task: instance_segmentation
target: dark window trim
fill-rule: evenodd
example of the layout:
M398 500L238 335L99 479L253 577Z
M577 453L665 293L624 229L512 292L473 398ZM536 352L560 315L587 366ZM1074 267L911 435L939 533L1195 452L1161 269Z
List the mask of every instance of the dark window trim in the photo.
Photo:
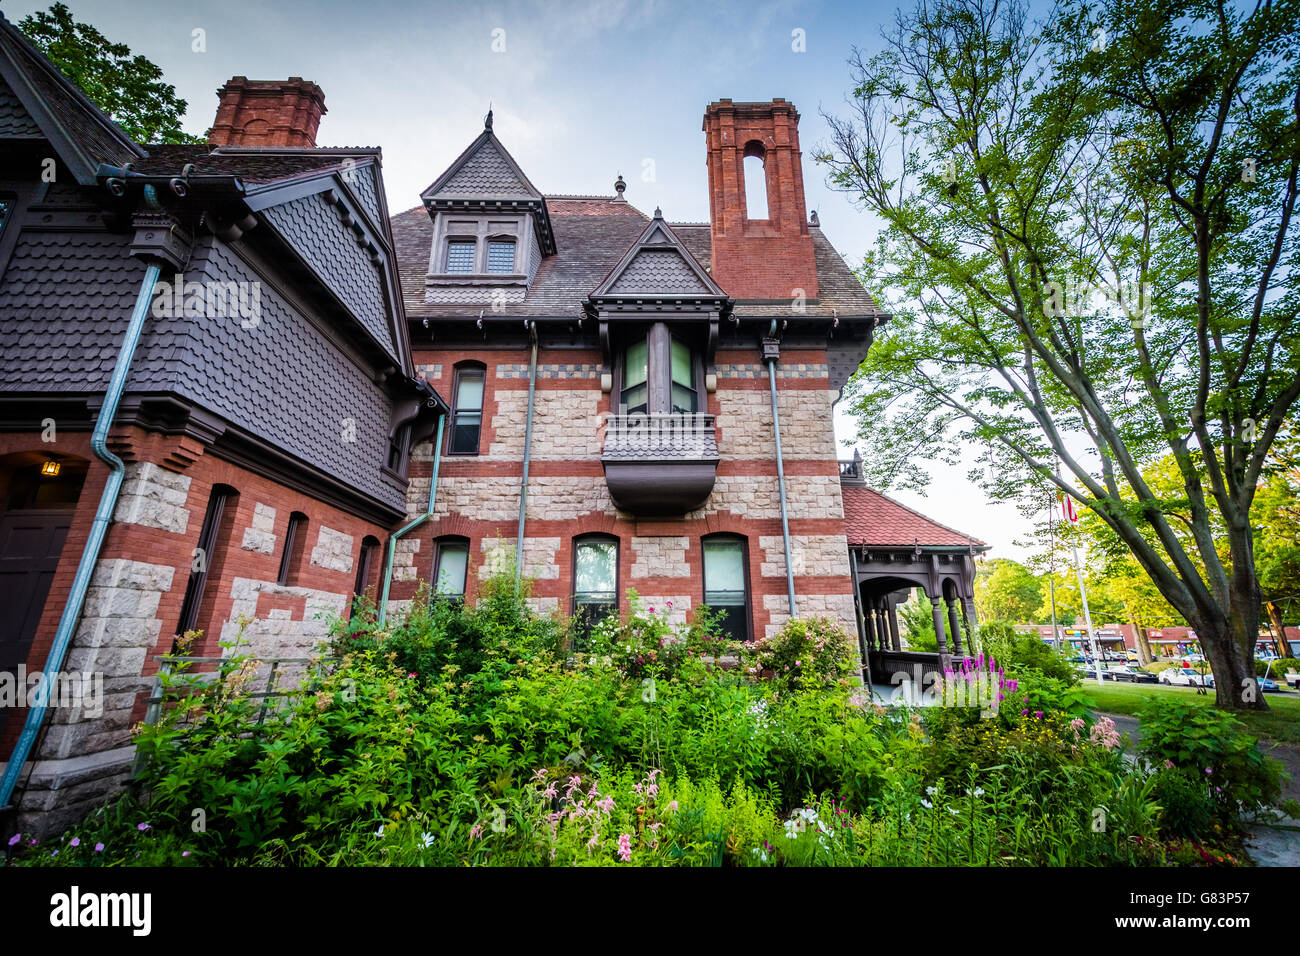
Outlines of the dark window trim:
M621 563L622 540L616 535L596 532L577 535L572 540L570 566L570 614L575 620L575 626L580 632L584 630L584 622L579 620L580 608L586 606L593 606L606 603L590 601L580 603L577 591L577 559L580 548L584 545L594 543L612 544L614 548L614 588L612 605L606 604L609 609L600 618L610 615L618 616L622 610ZM585 637L585 633L579 633L579 637Z
M193 564L188 578L177 628L175 632L179 637L196 628L210 572L214 562L217 540L226 508L238 497L238 491L229 485L214 485L210 494L196 547L201 550L203 557L203 571L193 570ZM194 555L191 550L191 562Z
M717 607L708 604L708 599L705 550L705 544L731 542L740 545L742 566L744 574L744 619L745 641L753 643L754 639L752 606L753 602L753 593L750 572L748 538L741 534L730 532L720 532L700 537L700 577L702 602L716 612Z
M435 557L432 582L432 595L435 599L464 601L468 589L469 579L470 538L456 535L445 535L435 539ZM465 575L460 593L437 592L441 576L444 551L451 546L463 548L466 556L465 567Z
M634 327L619 339L614 348L612 383L609 400L611 414L623 415L622 394L624 390L626 352L629 346L643 340L647 342L647 414L655 413L651 392L662 393L665 407L660 412L672 412L671 344L674 338L686 345L691 351L692 379L697 408L694 414L707 414L708 403L703 360L704 346L694 330L664 322L657 322L641 327ZM660 324L667 326L667 334L661 334L659 343L654 342L653 327Z
M470 360L455 364L452 388L452 405L449 416L449 427L445 436L443 454L448 456L465 457L478 456L481 452L483 428L487 402L487 369L485 363ZM468 371L481 373L483 384L480 399L478 437L473 451L453 451L457 415L459 411L459 391L462 374Z
M379 540L373 536L367 535L362 540L358 561L357 575L354 584L353 601L364 596L374 564L374 557L378 552L380 545Z
M308 517L305 513L295 511L290 514L285 536L283 553L277 575L277 584L284 586L290 586L290 577L293 571L292 565L294 560L296 544L300 535L305 543L305 533L308 522Z

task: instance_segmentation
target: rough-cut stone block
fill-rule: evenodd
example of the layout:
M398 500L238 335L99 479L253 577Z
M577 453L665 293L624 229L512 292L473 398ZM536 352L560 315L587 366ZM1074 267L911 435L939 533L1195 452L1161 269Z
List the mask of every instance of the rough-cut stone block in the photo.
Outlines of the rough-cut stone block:
M693 574L686 557L690 539L684 536L648 536L631 538L631 547L634 557L630 575L634 578L657 577L679 577L688 578Z
M352 548L353 549L354 536L321 525L316 545L311 552L311 563L331 570L350 572L353 566Z
M182 534L187 531L189 514L185 506L191 481L189 477L168 471L150 462L127 463L122 487L114 513L114 520L119 523L140 525Z

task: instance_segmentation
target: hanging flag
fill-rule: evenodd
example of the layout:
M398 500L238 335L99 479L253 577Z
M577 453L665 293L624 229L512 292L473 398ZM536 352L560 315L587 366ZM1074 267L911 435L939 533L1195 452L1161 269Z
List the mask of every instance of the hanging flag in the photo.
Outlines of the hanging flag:
M1080 519L1073 497L1062 496L1062 509L1065 520L1071 524L1078 524Z

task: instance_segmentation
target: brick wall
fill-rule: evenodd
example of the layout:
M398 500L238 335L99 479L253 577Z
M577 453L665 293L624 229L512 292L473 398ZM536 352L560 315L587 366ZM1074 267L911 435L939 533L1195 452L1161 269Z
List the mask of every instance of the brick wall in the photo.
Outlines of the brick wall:
M63 670L102 674L104 683L103 713L92 717L75 708L51 707L20 805L23 827L47 830L68 824L124 782L133 754L131 727L142 720L158 657L171 649L209 497L215 484L232 486L239 494L226 508L196 625L204 634L190 650L194 656L222 656L222 644L243 636L244 652L260 656L308 657L326 635L330 620L347 612L363 538L385 541L390 531L207 453L181 473L135 457L160 451L156 437L132 428L114 435L113 444L128 461L123 486ZM108 471L90 452L87 434L61 434L55 446L42 446L36 433L0 435L0 453L36 450L90 459L90 466L27 662L28 670L43 670ZM290 514L295 510L308 515L305 544L289 585L276 584ZM12 750L26 713L16 711L6 725L2 746L6 755ZM374 561L367 589L374 596L383 562ZM292 683L299 668L288 668L286 683Z
M618 510L609 496L600 461L600 423L610 408L610 396L600 391L601 356L596 351L542 348L539 352L523 566L532 578L535 607L566 612L571 608L573 543L577 535L599 532L620 540L619 586L625 611L627 589L635 588L645 604L664 610L671 599L671 617L686 621L703 601L701 537L715 532L737 533L747 538L753 634L762 638L784 622L787 595L775 449L766 371L753 351L720 351L714 359L719 389L708 397L708 411L717 416L721 461L713 494L701 508L681 518L642 520ZM452 395L454 365L469 358L487 365L481 456L442 458L433 520L412 534L399 558L392 594L394 611L400 611L433 571L437 537L451 535L470 538L469 596L492 569L509 566L515 554L527 399L529 354L525 351L489 350L474 352L429 350L416 352L415 360L444 395ZM832 420L832 400L824 350L790 351L779 368L778 383L794 571L800 614L828 613L855 629ZM414 450L407 515L421 515L427 506L433 447L427 444Z

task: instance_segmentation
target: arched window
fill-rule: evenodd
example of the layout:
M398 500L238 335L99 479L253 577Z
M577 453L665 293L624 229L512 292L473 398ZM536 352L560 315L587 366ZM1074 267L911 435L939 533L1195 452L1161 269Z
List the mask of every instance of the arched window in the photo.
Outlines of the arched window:
M455 374L451 427L446 452L453 455L477 455L479 451L486 369L484 365L477 363L462 363L456 367Z
M447 536L437 540L434 573L434 593L437 598L463 601L465 596L469 553L469 538L453 536Z
M354 585L354 599L364 596L372 575L380 545L379 541L376 537L367 535L362 540L361 549L357 565L357 573Z
M238 498L238 491L229 485L218 484L212 488L195 550L192 554L191 566L176 632L179 637L198 628L201 610L210 572L221 556L232 530L234 513Z
M619 539L610 535L587 535L575 539L573 550L573 615L575 619L575 630L580 637L585 637L596 624L611 614L617 614L618 607Z
M750 141L744 148L743 161L746 207L746 218L752 220L765 220L769 218L767 184L765 164L765 149L759 141Z
M738 535L723 534L708 536L702 539L704 589L703 602L712 610L721 614L720 624L723 634L730 639L747 641L751 640L747 551L746 540Z
M307 527L308 519L306 514L296 511L291 513L285 536L283 550L276 582L281 585L288 585L296 583L297 576L301 570L301 563L307 537Z

